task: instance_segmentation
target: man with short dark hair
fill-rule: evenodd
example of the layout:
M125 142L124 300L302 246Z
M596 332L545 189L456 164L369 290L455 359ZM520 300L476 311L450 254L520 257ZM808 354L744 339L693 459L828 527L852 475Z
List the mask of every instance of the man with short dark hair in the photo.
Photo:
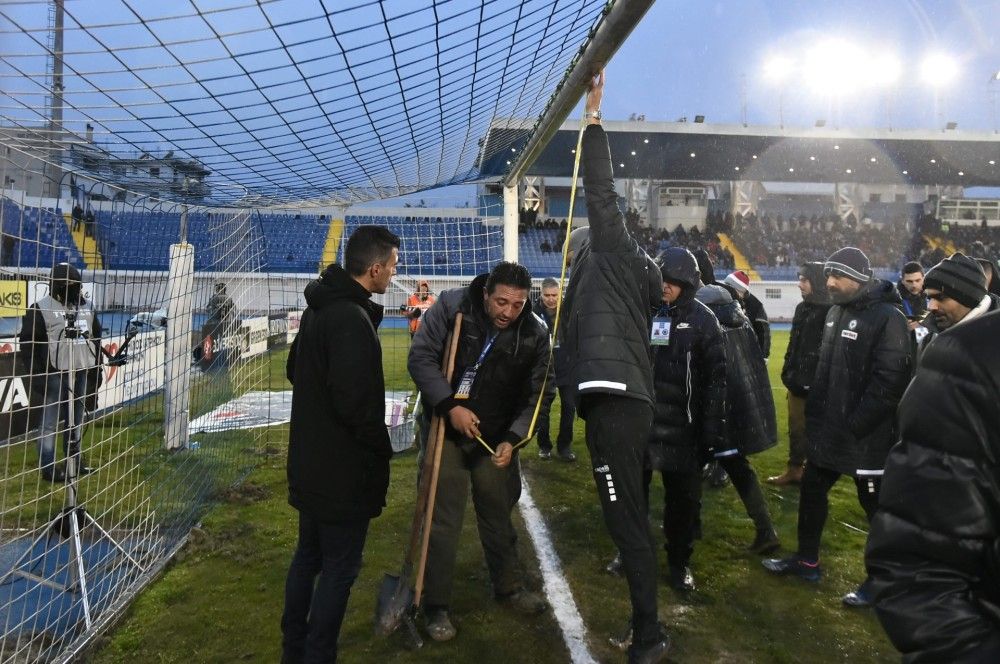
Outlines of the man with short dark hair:
M793 574L807 581L818 582L822 574L819 562L820 541L828 512L828 492L842 475L853 477L860 503L870 521L876 510L884 464L890 448L896 440L895 410L911 376L911 345L905 318L898 309L899 297L893 284L873 277L867 256L858 248L846 247L833 253L824 264L827 286L833 305L828 312L817 368L805 407L808 439L807 462L801 483L798 524L798 553L788 558L763 560L764 567L774 574ZM866 582L842 599L850 608L871 606Z
M559 282L550 276L543 280L540 296L534 304L533 310L545 323L553 340L553 371L555 383L559 384L558 374L562 355L558 340L554 337L555 333L556 314L559 301ZM558 390L561 404L559 426L556 444L557 459L568 462L576 462L576 456L571 450L575 412L572 389L565 385L559 385ZM549 428L551 423L549 418L552 401L546 401L539 414L536 432L539 448L539 457L543 460L551 460L552 444Z
M398 264L400 239L383 226L361 226L350 237L344 252L346 269L332 263L305 288L306 308L288 356L285 372L293 387L287 470L290 504L299 512L298 543L287 575L282 629L283 663L333 661L337 660L337 642L351 588L360 569L362 553L370 520L382 513L389 481L389 461L393 453L385 421L385 394L381 344L376 330L382 319L383 308L369 299L373 293L385 293Z
M541 397L550 399L555 387L547 378L550 342L544 323L532 314L528 296L531 285L530 273L518 263L501 262L488 274L478 275L468 287L444 291L426 314L409 350L408 368L429 413L432 408L446 423L427 559L424 606L428 636L437 641L451 640L458 634L449 616L455 561L470 484L479 532L496 599L522 613L537 614L548 608L543 598L525 589L519 568L511 513L520 496L520 473L513 446L530 437L536 405ZM463 315L451 384L441 372L447 338L459 312ZM493 448L493 456L486 450L480 439Z
M601 126L600 107L605 76L601 72L592 80L585 104L588 125L584 131L581 154L589 227L574 230L569 239L573 264L565 303L567 318L561 346L567 355L567 371L558 379L577 391L577 410L586 422L586 439L606 526L622 557L622 567L628 583L632 609L633 642L629 649L629 662L647 664L665 660L671 640L657 619L657 572L656 549L649 526L644 493L643 464L655 402L650 346L651 313L662 301L662 280L659 268L627 230L615 190L608 138Z
M921 323L927 313L926 298L924 294L924 270L920 263L915 261L909 261L903 267L900 280L896 283L896 287L901 299L901 309L908 321L908 326L911 331L916 329Z

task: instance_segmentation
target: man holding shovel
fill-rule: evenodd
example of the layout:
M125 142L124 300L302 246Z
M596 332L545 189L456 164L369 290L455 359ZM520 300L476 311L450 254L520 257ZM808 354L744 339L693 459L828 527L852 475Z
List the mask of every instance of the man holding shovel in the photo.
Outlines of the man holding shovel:
M501 262L488 274L478 276L469 287L445 291L425 315L409 350L408 369L427 406L445 420L446 429L440 461L427 558L423 602L428 636L437 641L451 640L457 633L448 615L456 554L470 485L480 535L496 599L522 613L537 614L548 608L544 598L523 589L516 551L516 533L511 522L511 512L520 495L520 475L514 447L529 437L542 391L550 400L555 385L547 379L550 339L544 323L532 313L528 297L531 284L530 273L520 264ZM451 382L441 372L447 338L458 313L463 314Z
M389 461L393 451L385 424L385 401L381 346L376 330L382 318L382 307L370 300L371 293L385 293L398 263L399 238L382 226L360 226L349 239L345 251L345 269L334 263L304 289L307 306L285 367L293 389L287 468L290 503L299 513L299 540L286 580L284 612L282 618L283 664L336 661L338 636L352 586L358 574L369 522L383 511L389 480Z

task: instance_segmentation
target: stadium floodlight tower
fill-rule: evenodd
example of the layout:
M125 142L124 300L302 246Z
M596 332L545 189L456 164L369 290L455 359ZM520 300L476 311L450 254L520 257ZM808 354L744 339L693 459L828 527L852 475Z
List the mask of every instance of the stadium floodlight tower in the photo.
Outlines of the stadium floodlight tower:
M502 182L504 207L504 259L510 261L518 260L518 183L569 115L587 89L592 76L606 64L653 4L653 0L619 0L610 5L596 30L582 47L573 65L550 100L545 111L533 127L526 145L517 155Z

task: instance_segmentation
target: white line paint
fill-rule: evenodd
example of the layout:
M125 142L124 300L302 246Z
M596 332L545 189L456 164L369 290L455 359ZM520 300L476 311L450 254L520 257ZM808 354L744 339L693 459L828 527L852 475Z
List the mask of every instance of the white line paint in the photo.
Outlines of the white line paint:
M573 664L597 664L586 643L586 629L567 581L563 573L546 524L531 495L527 480L522 474L522 493L519 503L519 507L538 559L543 581L543 588L561 631Z

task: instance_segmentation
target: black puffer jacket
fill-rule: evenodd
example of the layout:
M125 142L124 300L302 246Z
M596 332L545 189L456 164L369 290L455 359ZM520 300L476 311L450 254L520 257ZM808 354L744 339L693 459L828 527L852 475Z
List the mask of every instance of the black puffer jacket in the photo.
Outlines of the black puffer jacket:
M389 481L389 462L392 450L384 420L385 401L381 346L376 330L382 319L382 307L369 300L370 293L348 275L341 267L334 265L306 287L305 298L308 305L302 317L299 331L290 349L286 366L287 376L293 387L287 470L290 505L320 520L331 522L375 517L382 512Z
M880 475L889 449L896 439L895 410L912 374L910 338L905 318L897 307L899 298L893 284L879 279L870 279L849 303L832 306L828 314L816 373L806 405L809 462L851 476Z
M716 448L716 456L724 456L736 451L745 456L765 450L777 444L777 432L775 408L766 365L759 351L754 333L749 321L738 304L725 289L717 285L710 285L698 290L697 298L710 309L721 325L726 357L726 436L727 444Z
M796 307L793 318L789 341L784 360L781 376L784 386L795 396L806 397L814 378L823 336L825 320L831 305L823 274L823 263L806 263L801 270L810 283L811 291Z
M770 345L771 345L769 320L763 305L758 298L748 291L743 296L740 302L745 313L751 324L761 353L764 358L768 358L770 354Z
M656 399L650 436L649 457L653 469L675 472L695 472L712 453L725 445L726 354L721 331L715 317L706 306L694 299L695 288L686 286L680 297L671 305L664 305L656 315L670 317L671 331L669 345L653 345L653 368Z
M600 125L591 125L584 132L582 153L586 198L590 230L589 241L574 259L564 307L566 316L560 346L565 355L567 371L558 377L561 383L576 388L581 395L605 393L636 398L652 403L654 396L649 339L652 313L659 305L662 297L662 283L659 269L626 229L615 189L607 137Z
M408 369L426 404L443 415L455 405L461 405L473 411L480 419L479 428L484 438L492 447L503 441L515 443L527 438L536 403L544 385L547 398L550 402L555 388L552 378L546 379L549 356L549 334L544 322L531 311L530 301L524 308L516 321L499 333L474 382L469 399L456 402L453 397L466 368L475 364L494 328L484 309L483 295L488 275L478 275L469 287L444 291L422 318L423 322L413 339L408 359ZM461 311L464 317L451 385L441 371L447 335L452 331L456 314ZM462 437L449 426L449 435L457 440ZM477 449L486 454L477 444Z
M1000 355L996 351L996 340L1000 335L1000 313L992 313L944 332L930 345L899 407L900 442L891 449L880 494L880 509L873 520L865 557L880 621L905 662L1000 662Z

